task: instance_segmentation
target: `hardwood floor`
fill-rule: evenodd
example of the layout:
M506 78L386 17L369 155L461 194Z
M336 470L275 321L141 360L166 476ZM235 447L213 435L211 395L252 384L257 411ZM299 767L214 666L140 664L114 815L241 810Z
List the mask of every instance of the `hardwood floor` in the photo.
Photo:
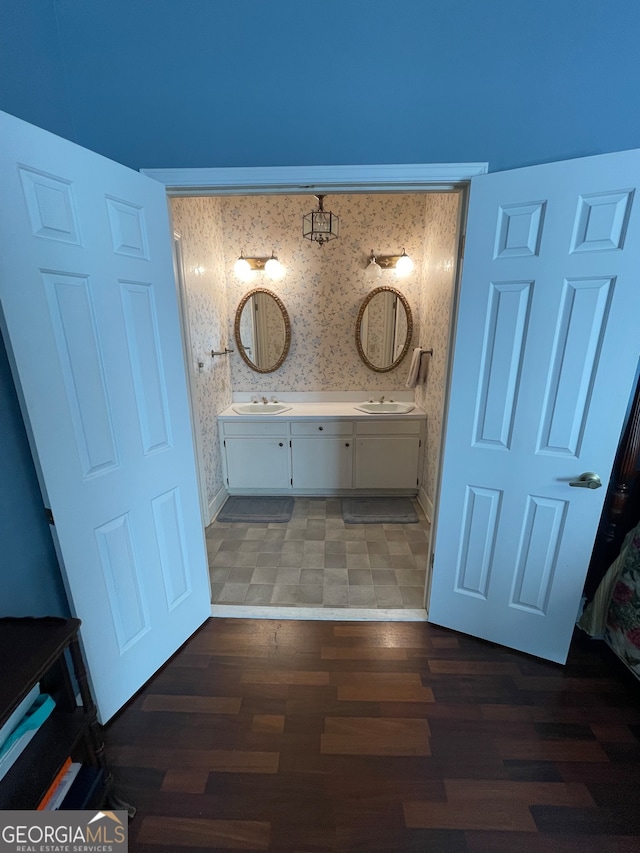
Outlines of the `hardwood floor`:
M629 853L640 849L640 708L638 687L615 669L598 644L574 641L567 667L550 664L424 623L368 623L211 619L106 729L107 750L121 796L139 809L130 826L130 852L141 853L248 850L317 853L359 851L363 853L569 853Z

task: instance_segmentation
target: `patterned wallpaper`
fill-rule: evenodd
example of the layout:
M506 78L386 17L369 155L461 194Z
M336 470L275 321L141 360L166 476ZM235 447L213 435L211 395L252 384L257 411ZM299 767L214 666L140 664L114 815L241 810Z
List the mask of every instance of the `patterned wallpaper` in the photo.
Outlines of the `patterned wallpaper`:
M229 335L233 334L235 311L243 295L255 286L266 286L283 300L293 325L289 357L278 371L268 374L259 374L251 370L236 353L230 361L233 391L266 394L288 391L346 391L353 390L390 391L404 388L409 365L407 357L395 371L379 374L368 369L358 356L355 340L355 322L362 300L376 285L389 284L398 288L408 299L414 318L414 341L419 337L418 320L421 284L420 265L425 223L423 194L347 194L326 196L325 207L340 217L340 237L321 248L302 238L302 215L317 207L315 196L281 196L225 197L220 199L224 232L229 308ZM258 272L250 283L243 283L233 274L233 265L242 249L247 256L267 256L273 250L286 268L286 275L279 281L271 281ZM384 272L378 282L372 283L365 278L367 259L372 249L379 254L398 254L404 247L416 262L416 270L406 279L397 279L393 271Z
M232 402L232 391L273 394L289 391L404 391L413 346L434 347L426 388L418 387L415 401L428 413L427 444L423 482L429 498L433 500L441 430L455 252L458 198L457 194L436 193L430 194L351 194L326 196L325 207L340 217L340 238L321 248L301 237L302 215L317 207L315 196L269 196L172 199L174 224L182 238L198 414L209 502L223 486L216 416ZM381 374L369 370L359 358L355 342L355 322L361 302L373 288L383 284L394 286L406 296L413 314L414 332L409 352L398 369ZM270 289L282 299L291 319L292 335L290 354L280 369L265 375L251 370L240 357L232 334L236 309L243 295L258 285ZM248 283L239 281L232 270L241 249L248 256L268 256L273 249L287 270L281 281L272 281L260 272ZM404 248L415 261L414 273L401 280L387 270L377 282L367 281L365 270L369 253L397 254ZM230 356L211 359L210 349L224 349L225 344L237 350ZM204 361L204 368L198 373L197 362Z
M424 286L422 291L420 312L422 333L420 343L426 349L433 348L434 352L429 364L426 385L416 387L416 403L427 412L427 443L422 481L424 489L432 503L435 495L436 475L439 459L445 395L445 388L449 343L449 331L456 261L459 194L434 193L426 195L425 217L427 224L424 233L422 256Z
M196 409L206 482L207 500L211 502L223 485L218 433L217 415L232 402L229 356L211 358L211 350L223 350L229 344L227 295L225 277L225 261L222 249L223 233L219 200L214 198L175 199L171 200L174 229L181 234L181 239L187 297L194 383L196 394ZM203 362L203 368L198 370L198 361Z

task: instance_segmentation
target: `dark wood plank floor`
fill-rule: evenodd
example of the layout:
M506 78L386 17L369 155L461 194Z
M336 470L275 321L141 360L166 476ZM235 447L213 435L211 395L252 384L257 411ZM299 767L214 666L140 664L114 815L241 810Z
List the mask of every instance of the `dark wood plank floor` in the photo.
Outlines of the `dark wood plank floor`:
M365 623L211 619L106 730L107 749L121 795L139 808L130 828L132 853L250 850L319 853L329 851L463 853L628 853L640 850L640 707L638 686L625 678L593 642L574 642L567 667L559 667L423 623Z

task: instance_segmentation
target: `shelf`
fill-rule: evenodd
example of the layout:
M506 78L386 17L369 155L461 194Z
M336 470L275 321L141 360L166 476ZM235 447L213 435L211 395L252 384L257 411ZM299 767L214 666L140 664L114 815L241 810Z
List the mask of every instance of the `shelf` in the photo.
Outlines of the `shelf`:
M58 712L54 711L41 727L0 784L0 810L15 809L35 809L48 789L52 780L60 769L67 757L71 756L87 729L86 719L82 708L72 713ZM10 775L11 785L4 784Z
M0 647L2 654L0 661L0 727L5 722L33 685L39 682L60 656L75 635L80 624L80 620L51 617L43 619L23 618L0 618Z
M97 722L95 705L90 690L78 638L79 619L46 618L0 618L0 726L5 722L34 685L39 684L42 692L52 694L57 706L0 781L0 810L35 810L44 797L68 758L82 763L82 782L79 773L73 801L86 803L88 808L98 807L107 799L113 783L112 774L106 762L101 730ZM77 707L76 692L80 697L83 707Z

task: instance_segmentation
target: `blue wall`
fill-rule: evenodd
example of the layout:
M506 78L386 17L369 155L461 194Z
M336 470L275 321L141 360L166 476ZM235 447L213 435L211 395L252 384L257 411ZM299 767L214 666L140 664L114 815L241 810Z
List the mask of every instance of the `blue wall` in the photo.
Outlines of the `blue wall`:
M385 0L187 0L2 0L3 7L22 9L22 38L16 24L6 36L14 47L2 61L8 76L0 92L0 107L63 135L75 134L74 141L133 167L162 167L485 161L495 170L640 146L639 48L640 4L637 0ZM59 112L46 111L43 84L59 92ZM60 52L65 62L68 94L61 74Z
M68 615L68 608L49 527L45 519L42 500L3 341L0 335L0 439L2 446L0 457L0 540L2 547L0 562L0 616Z
M59 43L54 5L54 0L0 0L0 109L69 139L75 140L71 108L66 85L63 59Z
M636 0L325 0L315 3L296 0L132 0L0 0L0 108L134 168L485 161L495 170L640 146L640 3ZM3 611L45 612L64 607L59 577L5 360L0 363L1 512Z
M44 517L43 504L3 342L0 335L0 513L0 616L68 615L68 606L48 525ZM69 139L76 139L57 32L53 0L0 0L0 108Z

